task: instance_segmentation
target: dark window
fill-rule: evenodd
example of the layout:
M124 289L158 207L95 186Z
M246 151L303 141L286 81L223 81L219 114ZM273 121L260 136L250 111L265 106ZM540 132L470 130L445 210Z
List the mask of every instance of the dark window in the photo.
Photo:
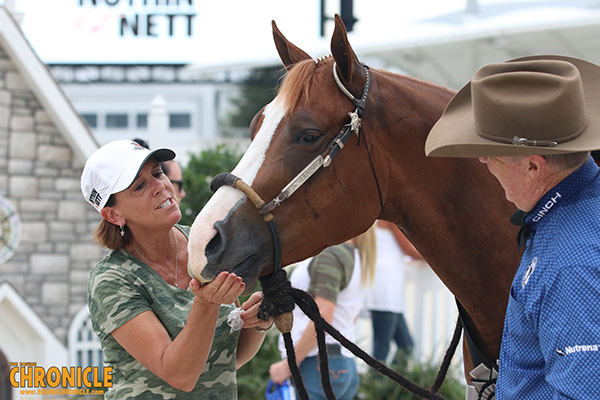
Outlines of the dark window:
M97 114L87 113L89 114L81 114L82 117L87 124L90 128L97 128L97 123L98 121Z
M147 128L148 124L148 114L137 114L136 119L136 124L137 128Z
M191 126L191 115L188 113L174 113L169 115L169 127L177 129L178 128L190 128Z
M123 128L127 128L128 126L128 115L126 114L107 114L106 117L106 128L108 129Z

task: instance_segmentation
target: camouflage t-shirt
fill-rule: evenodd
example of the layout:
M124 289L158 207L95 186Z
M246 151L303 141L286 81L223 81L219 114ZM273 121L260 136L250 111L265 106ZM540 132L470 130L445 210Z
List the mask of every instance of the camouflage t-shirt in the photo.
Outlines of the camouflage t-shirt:
M235 305L221 306L210 353L204 369L194 389L190 392L177 390L155 375L129 354L111 335L112 331L141 313L149 310L154 312L173 340L185 326L192 304L194 296L190 291L171 286L151 268L134 257L124 248L112 252L99 263L90 273L88 285L88 302L93 329L99 338L105 355L105 364L113 366L112 385L105 394L106 399L212 399L216 400L237 398L235 361L239 331L231 333L226 318ZM176 226L187 236L189 232L189 227Z
M344 243L339 245L329 247L322 251L319 255L315 256L308 266L308 270L311 278L307 292L315 296L322 297L334 303L337 303L338 294L342 290L347 287L351 279L354 267L354 247L348 243Z

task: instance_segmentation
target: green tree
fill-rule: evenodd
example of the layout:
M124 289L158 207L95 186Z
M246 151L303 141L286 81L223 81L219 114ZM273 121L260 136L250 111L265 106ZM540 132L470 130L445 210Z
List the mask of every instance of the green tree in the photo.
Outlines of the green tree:
M191 225L199 212L209 200L212 195L210 188L210 184L214 176L222 172L230 172L237 164L241 158L241 149L230 145L220 144L213 148L204 150L197 154L192 154L188 163L183 172L183 179L186 190L186 197L181 201L182 218L180 223L187 225Z
M246 79L241 82L241 88L240 95L232 100L233 109L227 116L225 120L225 124L227 128L248 127L252 119L261 108L272 101L276 94L279 79L282 77L285 70L280 67L277 68L271 67L269 68L260 68L252 70Z

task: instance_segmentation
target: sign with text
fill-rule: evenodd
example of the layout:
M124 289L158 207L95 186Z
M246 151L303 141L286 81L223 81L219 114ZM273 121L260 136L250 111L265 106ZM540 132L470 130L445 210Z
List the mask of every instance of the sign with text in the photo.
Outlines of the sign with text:
M23 12L22 30L44 62L53 63L184 63L191 61L190 52L198 32L200 2L207 0L53 0L22 0L17 5L17 11Z
M292 0L53 0L15 0L16 11L22 15L21 28L34 49L44 62L51 64L176 64L221 63L225 60L244 60L266 56L276 58L277 54L272 39L271 21L276 20L293 38L317 38L318 0L297 1Z

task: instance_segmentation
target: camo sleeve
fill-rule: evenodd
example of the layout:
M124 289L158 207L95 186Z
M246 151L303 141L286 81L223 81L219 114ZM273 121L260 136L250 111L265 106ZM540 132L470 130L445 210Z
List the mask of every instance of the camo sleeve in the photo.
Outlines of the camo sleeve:
M97 335L102 341L114 330L141 313L152 309L148 300L143 294L144 287L140 282L136 282L124 272L117 267L99 266L90 273L89 286L88 290L90 315Z
M337 304L337 298L340 291L347 286L352 275L352 271L354 267L354 254L353 249L343 244L327 248L313 259L308 268L310 276L310 284L307 291L314 296L322 297Z

